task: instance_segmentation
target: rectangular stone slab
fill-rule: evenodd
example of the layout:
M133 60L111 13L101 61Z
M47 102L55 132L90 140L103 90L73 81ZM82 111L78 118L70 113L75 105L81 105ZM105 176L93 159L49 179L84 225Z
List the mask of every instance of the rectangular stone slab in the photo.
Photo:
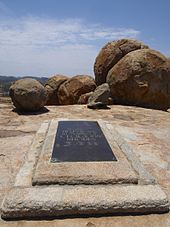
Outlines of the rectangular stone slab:
M55 139L57 129L57 125L60 120L53 120L50 125L42 150L40 154L34 174L32 182L33 185L62 184L118 184L116 183L123 184L138 184L138 176L125 156L118 146L113 140L112 136L112 132L107 129L106 124L102 121L98 121L99 124L109 144L117 159L117 161L109 161L73 162L61 162L51 163L51 156Z
M110 146L103 133L97 121L59 121L53 149L51 160L53 162L65 162L98 161L116 161L116 158L112 151Z
M165 194L158 185L149 185L141 186L137 185L121 186L106 185L108 186L99 185L97 186L53 186L49 187L13 188L7 195L2 207L2 218L8 219L23 218L21 219L32 218L51 218L63 216L74 216L85 215L89 216L109 214L130 214L159 213L168 212L169 208L168 200Z

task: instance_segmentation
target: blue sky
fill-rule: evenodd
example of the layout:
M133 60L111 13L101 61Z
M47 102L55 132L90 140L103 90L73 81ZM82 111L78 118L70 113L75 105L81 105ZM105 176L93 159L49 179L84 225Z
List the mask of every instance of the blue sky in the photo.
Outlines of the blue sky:
M0 75L23 76L29 75L34 76L49 76L56 73L72 76L78 74L88 74L93 75L93 66L95 58L102 46L109 41L124 38L132 38L140 40L146 43L152 48L160 51L170 57L170 0L121 0L123 1L113 0L0 0Z

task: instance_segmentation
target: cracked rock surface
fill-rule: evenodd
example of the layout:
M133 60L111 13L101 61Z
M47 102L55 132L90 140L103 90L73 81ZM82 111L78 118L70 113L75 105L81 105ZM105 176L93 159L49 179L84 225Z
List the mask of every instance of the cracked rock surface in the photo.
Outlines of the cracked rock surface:
M109 71L120 59L130 52L139 49L144 49L149 47L143 43L136 40L130 39L122 39L120 40L119 40L107 43L101 50L96 58L94 66L95 80L97 86L102 84L106 82L106 78Z
M1 134L0 143L0 204L8 190L12 188L16 175L19 170L30 147L36 132L43 121L58 118L87 119L100 119L111 122L117 130L133 148L135 153L145 167L157 180L161 187L170 199L170 129L170 112L128 106L116 105L111 106L110 110L95 110L88 109L85 105L55 106L46 106L50 111L37 115L33 114L25 115L20 115L12 111L12 104L0 104L0 130ZM35 226L47 227L62 226L60 227L92 226L101 227L105 226L128 227L142 226L149 227L155 226L160 227L170 227L170 213L160 215L124 216L100 217L92 218L75 218L40 221L12 221L8 222L0 219L0 227L17 227L21 226L26 227L37 227Z

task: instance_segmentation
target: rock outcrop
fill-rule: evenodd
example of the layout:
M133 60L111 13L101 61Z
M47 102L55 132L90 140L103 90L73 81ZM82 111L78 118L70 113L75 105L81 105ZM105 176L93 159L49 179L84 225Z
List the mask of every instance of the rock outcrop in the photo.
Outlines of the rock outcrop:
M78 104L87 104L88 102L89 97L94 93L92 92L87 92L89 93L82 94L79 99L78 102Z
M10 93L12 100L17 109L24 111L36 111L46 104L49 105L59 105L88 104L90 108L103 108L104 105L113 104L133 105L164 110L170 109L170 59L155 50L151 50L148 46L139 41L130 39L123 39L107 43L101 50L96 59L94 66L95 80L90 76L86 75L78 75L71 78L61 75L55 75L48 79L45 85L45 89L38 81L31 79L21 79L11 86Z
M108 103L109 105L110 90L109 85L106 83L103 84L97 87L91 96L89 97L88 102L89 103L95 103L100 102L107 105Z
M107 81L110 87L112 97L115 103L123 104L140 106L144 107L151 108L166 110L170 107L170 61L164 56L158 52L150 49L145 49L141 50L137 50L129 53L125 56L115 65L112 68L109 72L107 77Z
M25 78L17 81L10 87L10 96L15 107L20 111L36 111L40 110L40 108L44 107L45 104L47 99L47 95L46 91L44 87L41 83L34 79L29 78Z
M47 96L47 101L46 105L59 105L58 96L58 90L61 84L67 80L68 78L67 76L56 74L58 75L55 75L48 79L45 85L45 88L47 92L48 98Z
M58 92L58 96L59 104L64 105L77 104L79 99L81 95L95 90L96 86L95 82L93 78L87 75L78 75L69 79L62 84L59 88Z
M135 50L140 49L148 48L149 47L144 44L136 40L128 39L123 39L119 40L107 43L101 50L96 58L94 66L95 80L96 84L99 85L106 82L106 78L109 71L118 61L128 53Z

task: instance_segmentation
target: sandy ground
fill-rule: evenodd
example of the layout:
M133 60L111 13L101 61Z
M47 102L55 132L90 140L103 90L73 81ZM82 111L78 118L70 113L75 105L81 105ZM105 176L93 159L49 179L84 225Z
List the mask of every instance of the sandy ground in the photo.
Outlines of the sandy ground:
M56 118L86 119L100 119L108 121L115 125L117 129L134 149L134 151L149 172L156 178L158 182L170 198L170 113L161 111L141 108L115 105L109 110L91 110L82 105L66 106L55 106L47 107L49 111L47 112L37 114L21 115L13 111L12 105L8 103L0 104L0 202L1 204L5 194L12 186L16 175L19 169L22 164L32 142L36 132L44 120ZM88 227L103 226L126 226L137 227L139 226L170 227L170 213L166 214L154 215L128 216L117 216L111 217L89 218L61 219L49 221L11 221L9 222L0 220L0 226L18 227L23 226L38 226L49 227L63 226L71 227L84 226Z

